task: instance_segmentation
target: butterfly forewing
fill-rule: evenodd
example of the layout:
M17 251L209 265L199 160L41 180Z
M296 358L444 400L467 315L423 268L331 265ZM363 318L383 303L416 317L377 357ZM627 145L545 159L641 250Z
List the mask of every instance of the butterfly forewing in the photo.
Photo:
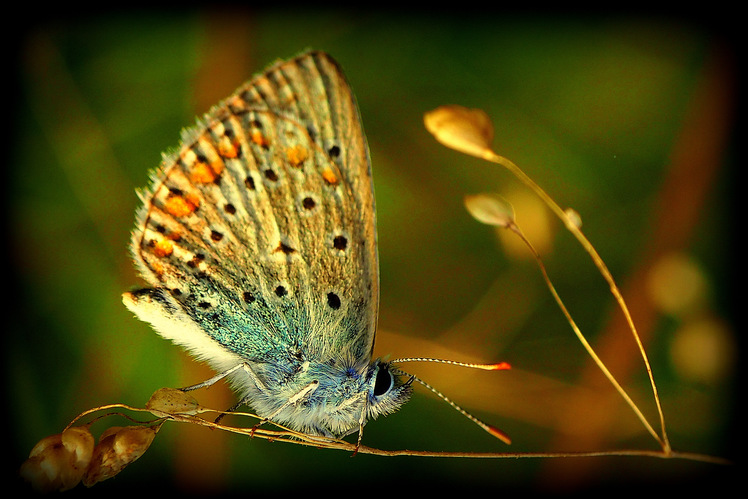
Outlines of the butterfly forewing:
M165 157L150 189L141 194L143 201L131 247L139 268L151 286L164 289L185 313L221 346L249 361L302 354L322 362L341 357L369 364L374 338L378 301L378 280L374 202L368 152L354 97L336 63L323 53L311 52L272 67L209 112L195 128L185 131L179 151Z

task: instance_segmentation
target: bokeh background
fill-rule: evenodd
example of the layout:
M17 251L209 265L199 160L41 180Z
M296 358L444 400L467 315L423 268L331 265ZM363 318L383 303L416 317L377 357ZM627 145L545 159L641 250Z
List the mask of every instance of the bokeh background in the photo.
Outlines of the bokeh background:
M327 50L341 63L356 93L371 151L378 208L381 302L376 354L511 362L512 371L487 373L440 365L405 366L476 415L510 433L515 443L507 448L423 389L397 414L369 423L363 436L367 445L389 449L537 452L659 448L589 359L547 291L534 261L517 241L473 220L462 206L464 194L497 191L514 205L518 222L542 254L553 281L581 329L657 430L659 425L646 374L634 342L602 278L576 242L521 184L500 168L442 147L422 127L423 112L450 103L485 109L495 122L495 150L518 164L561 204L580 213L584 229L622 288L651 359L672 443L677 450L734 458L738 347L734 318L735 142L737 53L718 24L663 16L536 16L493 13L457 16L302 10L176 10L47 18L20 31L16 55L18 92L11 97L10 147L6 154L7 215L10 234L3 367L15 467L41 437L59 432L78 412L114 401L141 406L158 387L192 385L211 373L135 319L120 302L121 292L142 284L130 263L127 246L137 201L134 189L145 185L163 150L176 146L180 130L268 64L310 48ZM261 491L323 483L344 493L435 485L557 491L636 484L680 486L714 479L725 471L713 465L651 458L471 459L384 458L286 445L175 424L165 426L148 452L116 478L96 486L96 491L166 487L184 491ZM197 394L202 403L223 409L234 401L226 387L218 386ZM125 423L113 417L93 429Z

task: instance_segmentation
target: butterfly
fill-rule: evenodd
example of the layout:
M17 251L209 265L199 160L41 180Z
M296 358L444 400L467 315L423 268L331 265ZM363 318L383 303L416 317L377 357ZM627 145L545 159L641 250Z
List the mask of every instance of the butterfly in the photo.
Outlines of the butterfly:
M324 52L311 51L269 67L207 113L195 126L183 131L179 148L165 155L148 188L139 192L141 202L130 247L137 268L149 287L122 294L125 306L159 333L209 364L218 374L198 387L227 377L240 398L238 405L249 404L260 417L303 433L338 438L358 431L359 444L366 421L394 412L411 397L414 376L407 376L390 362L372 358L378 315L379 287L375 202L368 148L354 95L337 63Z

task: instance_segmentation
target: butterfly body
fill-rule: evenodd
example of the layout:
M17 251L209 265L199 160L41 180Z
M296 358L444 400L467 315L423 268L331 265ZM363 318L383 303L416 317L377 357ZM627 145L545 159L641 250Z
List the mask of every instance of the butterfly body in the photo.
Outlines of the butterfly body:
M143 204L138 213L130 247L137 267L151 287L122 295L125 305L159 332L220 372L229 372L233 386L260 416L309 434L341 436L361 428L367 419L396 410L410 395L410 386L389 373L387 364L372 358L378 307L378 274L374 200L368 150L352 92L335 62L322 52L310 52L268 68L212 110L194 127L183 133L181 147L165 157L149 188L140 193Z

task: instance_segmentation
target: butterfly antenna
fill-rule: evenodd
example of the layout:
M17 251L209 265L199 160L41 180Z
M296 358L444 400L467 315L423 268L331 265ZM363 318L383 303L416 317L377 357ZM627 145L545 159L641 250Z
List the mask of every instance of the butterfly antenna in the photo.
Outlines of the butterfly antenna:
M482 421L465 410L431 385L417 377L393 367L392 370L398 374L403 375L410 376L411 380L417 381L447 403L464 416L493 436L507 444L511 444L511 439L506 433L499 429ZM486 370L503 370L510 369L509 364L504 362L497 364L479 364L465 363L440 359L420 358L406 358L394 360L391 363L413 361L425 361L436 362L465 367L471 367Z
M403 358L392 360L391 363L395 364L405 362L433 362L478 369L491 371L496 370L507 370L511 369L510 363L504 362L489 364L467 363L450 360L433 358L413 357L408 358Z

